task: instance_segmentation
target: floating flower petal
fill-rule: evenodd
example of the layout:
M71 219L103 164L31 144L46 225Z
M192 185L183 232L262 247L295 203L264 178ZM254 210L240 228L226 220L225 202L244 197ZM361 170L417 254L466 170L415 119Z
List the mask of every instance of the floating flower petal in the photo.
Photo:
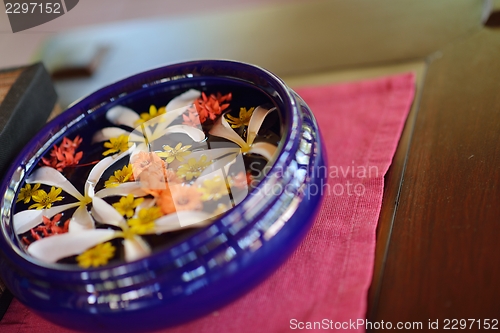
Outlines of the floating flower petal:
M155 225L155 232L158 233L170 232L180 230L185 228L200 227L206 226L212 222L210 219L215 215L206 212L200 211L180 211L176 213L164 216L156 220Z
M253 111L247 130L247 138L245 142L231 127L224 117L219 118L210 131L210 134L227 139L239 145L243 154L252 153L261 155L268 160L272 159L277 147L269 143L263 142L253 143L265 118L269 113L275 110L275 108L268 110L259 106Z
M114 230L94 229L96 230L86 230L85 232L77 233L68 233L56 235L51 237L42 239L31 244L27 249L29 254L36 258L46 262L53 263L63 258L79 254L92 247L116 237Z

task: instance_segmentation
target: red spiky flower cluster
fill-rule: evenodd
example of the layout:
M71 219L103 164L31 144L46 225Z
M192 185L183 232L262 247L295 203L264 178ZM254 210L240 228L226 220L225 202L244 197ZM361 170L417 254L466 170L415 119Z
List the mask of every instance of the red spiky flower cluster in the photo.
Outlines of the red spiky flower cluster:
M60 223L61 218L63 214L57 214L52 219L52 220L43 215L43 224L29 230L33 239L31 242L27 237L23 237L22 240L25 245L30 245L34 241L39 240L43 238L48 237L53 235L67 233L70 219L67 219L64 223Z
M183 124L192 126L196 127L196 125L213 123L222 113L224 111L229 107L229 103L232 99L232 94L230 93L223 95L221 93L217 93L217 95L211 94L207 97L206 93L202 93L202 96L196 99L192 106L188 108L188 114L183 116Z
M52 167L62 172L64 168L77 165L83 156L83 152L76 152L76 150L82 142L82 138L80 136L76 136L74 140L71 140L64 136L62 143L58 146L56 144L50 153L50 158L42 158L42 164L48 166Z

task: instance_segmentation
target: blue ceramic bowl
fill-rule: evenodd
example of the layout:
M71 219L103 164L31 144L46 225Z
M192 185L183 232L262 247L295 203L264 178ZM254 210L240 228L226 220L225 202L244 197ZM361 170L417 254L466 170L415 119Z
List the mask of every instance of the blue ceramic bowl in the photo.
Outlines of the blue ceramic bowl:
M325 158L317 123L304 101L273 74L258 67L238 62L209 60L177 64L141 73L104 88L78 102L45 126L21 152L4 178L0 190L1 198L0 269L1 277L15 296L39 315L59 325L74 329L93 332L126 331L146 331L180 324L212 312L248 292L277 269L294 250L310 228L321 201L321 189L326 174L317 171L325 170ZM158 88L175 89L201 86L220 81L251 86L267 96L280 111L282 138L278 147L279 152L268 164L272 166L258 185L240 204L225 213L212 224L198 230L185 239L142 259L131 262L90 269L79 269L57 264L45 264L28 255L13 230L12 217L17 195L25 179L52 145L69 131L77 129L124 98L146 94Z

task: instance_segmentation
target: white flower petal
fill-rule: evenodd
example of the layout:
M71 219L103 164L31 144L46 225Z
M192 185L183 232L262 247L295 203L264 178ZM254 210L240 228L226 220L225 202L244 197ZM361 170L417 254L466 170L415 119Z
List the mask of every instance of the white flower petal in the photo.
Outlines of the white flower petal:
M176 109L170 111L157 117L150 121L152 123L147 123L148 127L156 125L153 132L151 136L151 141L156 140L165 135L165 131L168 127L173 121L184 113L187 107L184 107Z
M95 193L96 198L97 197L103 198L111 196L127 196L128 194L132 194L136 197L141 197L147 195L147 193L143 191L142 187L140 182L127 182L114 187L109 188L105 188Z
M107 127L98 131L93 135L92 142L93 143L108 141L112 138L116 138L120 136L121 135L128 135L131 133L130 132L120 128L116 127ZM131 140L131 139L129 136L129 140ZM138 141L136 140L132 140L133 141Z
M213 221L209 219L212 218L213 214L201 211L180 211L176 213L176 214L182 228L197 228L205 226L211 224Z
M65 178L60 172L53 168L44 166L38 169L30 175L26 182L29 183L39 183L51 186L62 188L66 192L74 197L79 200L83 200L83 197L78 190L74 187L72 183Z
M120 227L124 225L125 221L122 215L111 205L102 199L97 196L93 198L92 211L93 215L96 219L98 221L102 223L116 226Z
M201 96L201 92L197 90L191 89L176 97L169 102L166 107L167 111L167 113L177 109L184 108L190 106L197 98Z
M241 147L244 148L248 147L248 144L231 128L229 124L226 120L224 116L222 116L215 122L212 128L209 132L212 135L224 138L237 144Z
M72 217L69 223L69 233L78 233L84 230L93 229L94 227L94 221L87 209L87 207L83 205L77 208Z
M258 106L253 112L248 126L247 143L248 145L252 145L253 142L261 126L267 115L276 109L275 107L268 110L262 107Z
M153 207L156 203L156 199L144 199L143 202L138 205L135 211L134 217L137 217L139 211L145 208L149 208Z
M150 233L155 233L160 234L165 232L169 232L179 230L185 228L202 227L211 223L209 219L213 216L205 212L199 211L180 211L175 213L163 216L155 221L155 229Z
M185 134L191 137L194 141L199 142L205 139L205 135L203 131L197 128L191 126L185 125L175 125L168 128L164 131L164 135L167 135L173 133L178 133Z
M211 164L200 174L199 178L202 178L214 172L222 169L223 168L227 171L230 165L231 165L236 162L236 158L238 157L242 158L242 154L238 150L238 154L231 154L217 160ZM246 172L245 168L241 171Z
M76 207L80 205L80 202L74 202L76 203L65 204L63 205L53 206L49 209L44 210L44 214L43 215L49 218L51 218L55 215L62 212L72 208Z
M90 248L114 238L115 236L115 231L98 229L99 230L87 230L80 233L68 233L55 235L33 242L28 248L28 253L36 258L46 262L53 263L63 258L79 254Z
M269 143L265 142L257 142L252 145L250 150L249 153L259 154L269 161L270 160L272 159L277 149L277 146L275 146Z
M106 114L106 118L112 123L116 125L123 125L128 126L132 128L135 126L135 122L141 118L137 113L130 109L122 106L116 106L108 110Z
M103 159L93 167L87 179L85 186L85 194L90 197L94 197L94 189L96 185L99 181L105 171L111 166L117 162L124 157L131 154L131 152L135 149L135 145L132 145L128 150L120 154L112 156L107 157Z
M243 187L239 187L235 186L230 182L230 188L233 200L232 200L234 205L239 204L248 194L248 185L246 182ZM235 173L235 174L239 174L240 172L244 173L246 178L246 170L243 157L240 153L234 160L229 163L224 167L227 175L229 171L230 166Z
M125 239L123 242L125 254L125 261L129 262L140 259L147 256L152 252L150 248L144 240L143 242L142 238L136 236L131 239Z
M135 147L135 149L131 152L130 157L130 161L132 162L137 157L135 156L141 152L149 153L150 152L148 148L145 144L140 144ZM134 176L136 176L135 174L134 172Z
M150 126L146 125L152 122L151 120L149 121L144 123L137 127L131 132L130 133L129 137L129 141L133 142L144 143L153 141L153 133ZM155 119L158 118L157 116Z
M229 173L229 169L234 165L233 169L235 173L244 172L246 175L246 168L244 163L243 156L242 154L236 154L238 155L234 156L232 160L226 159L227 162L228 163L224 164L224 171L227 173L225 174Z
M13 224L14 230L16 234L21 234L30 230L43 222L43 216L44 216L50 219L57 214L77 206L81 203L77 202L76 203L54 206L52 208L43 210L27 210L16 213L13 217Z
M21 234L39 225L43 221L42 217L45 211L41 210L26 210L15 214L13 217L13 222L14 232L17 234Z

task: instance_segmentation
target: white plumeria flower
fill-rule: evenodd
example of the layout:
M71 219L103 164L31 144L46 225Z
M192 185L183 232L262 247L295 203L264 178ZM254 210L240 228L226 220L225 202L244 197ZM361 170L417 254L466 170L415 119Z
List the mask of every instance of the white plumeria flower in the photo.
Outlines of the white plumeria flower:
M87 208L88 204L92 203L92 211L93 215L100 216L103 220L112 222L115 209L102 198L116 195L125 196L129 194L136 196L142 196L146 195L138 182L124 183L112 188L105 188L95 193L95 187L106 170L118 161L132 152L135 147L133 146L126 151L116 156L107 157L102 160L93 167L86 181L83 195L78 191L69 180L54 168L45 166L39 168L27 179L26 183L38 183L58 187L76 199L76 202L52 207L48 209L36 210L27 210L16 213L13 218L13 224L16 234L23 234L43 222L43 216L51 218L57 214L72 208L78 207L73 214L69 224L69 231L70 233L79 231L83 229L94 229L94 220Z
M117 238L124 238L123 242L125 257L125 261L129 262L135 260L148 256L152 251L149 245L142 239L141 235L158 234L179 230L188 227L201 227L210 223L211 214L200 211L181 211L171 214L163 216L155 220L154 227L146 232L139 234L131 232L124 218L112 207L113 211L109 211L107 215L107 219L104 223L120 227L122 231L106 229L98 229L82 230L77 233L72 233L58 234L35 241L28 248L28 253L34 257L45 262L54 263L61 259L80 254L89 249L97 245L111 240ZM146 200L136 208L136 216L139 211L144 208L149 208L153 206L155 200Z
M233 130L227 121L224 116L220 117L209 132L212 135L224 138L235 143L240 147L240 151L244 154L249 153L259 154L268 160L271 160L277 148L276 146L266 142L254 142L260 128L264 120L269 113L273 112L276 108L267 109L259 106L253 112L248 125L246 141L237 133Z
M166 107L166 113L158 115L152 119L145 122L139 126L136 125L140 117L137 113L130 109L122 106L116 106L107 111L106 118L115 125L123 125L136 129L129 131L116 127L108 127L96 132L93 138L93 142L105 141L121 135L128 135L129 141L137 143L137 151L149 151L149 144L167 135L175 133L182 133L190 136L193 140L199 142L206 138L202 129L186 125L176 125L170 126L170 124L184 113L188 107L192 105L201 94L198 90L191 89L171 100Z

